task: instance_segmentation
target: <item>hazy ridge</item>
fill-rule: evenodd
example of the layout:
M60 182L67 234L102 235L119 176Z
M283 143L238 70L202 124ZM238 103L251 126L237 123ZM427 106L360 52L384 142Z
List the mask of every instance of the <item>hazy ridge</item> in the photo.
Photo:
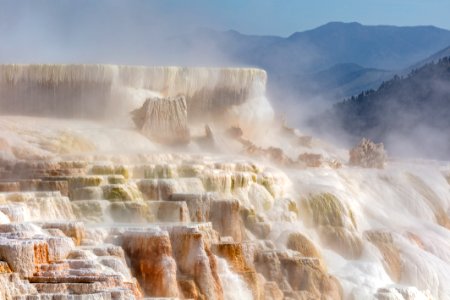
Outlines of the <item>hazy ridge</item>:
M354 138L359 138L365 136L377 140L386 142L393 151L409 152L411 154L419 153L428 156L448 159L450 151L448 143L450 139L450 88L450 57L440 59L437 63L429 63L418 69L414 69L410 74L404 77L396 76L390 80L385 82L376 90L368 90L335 105L323 115L314 119L313 123L316 128L321 128L324 133L339 126Z

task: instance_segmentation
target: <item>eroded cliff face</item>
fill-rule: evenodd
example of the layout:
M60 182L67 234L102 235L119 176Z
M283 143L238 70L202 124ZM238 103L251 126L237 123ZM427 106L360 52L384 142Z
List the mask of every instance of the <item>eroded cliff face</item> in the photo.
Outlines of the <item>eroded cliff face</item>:
M238 295L256 299L281 299L286 295L307 295L303 291L309 287L308 279L291 278L284 272L291 268L303 273L307 265L302 263L300 252L278 249L268 240L272 224L266 213L276 206L296 206L295 201L280 197L288 192L286 179L282 174L244 160L234 161L218 157L207 159L186 154L169 155L163 160L157 155L127 155L128 164L98 164L99 154L94 158L85 157L83 162L62 161L37 165L32 163L15 163L10 170L22 169L25 174L44 174L46 181L66 184L52 185L55 191L32 191L43 179L33 178L34 186L21 184L30 180L18 178L2 186L9 191L3 192L0 211L4 212L5 225L0 230L11 239L6 240L0 254L10 271L18 273L32 285L39 283L38 292L46 291L41 286L57 282L60 286L53 285L53 293L64 295L75 293L62 287L73 280L88 280L81 276L91 276L90 283L104 276L91 260L106 264L109 275L121 277L125 282L115 281L108 286L112 289L121 289L137 298L142 296L208 299L229 299ZM272 253L280 266L278 276L267 273L260 259L267 252ZM118 260L98 258L100 251L108 251L109 247L116 247L120 253ZM67 261L70 266L83 269L75 279L68 275L78 272L65 267L59 270L55 264L62 264ZM321 273L311 284L320 285L323 276L329 276L325 268L314 271ZM47 277L37 278L41 265L49 265L46 269L59 271L45 273ZM342 294L338 282L333 288L335 297L341 298ZM320 286L307 293L315 298L321 295ZM94 294L98 290L79 289L78 294ZM279 217L286 220L295 219L295 213L287 211L288 215ZM23 242L14 239L19 231ZM4 169L3 177L8 178L10 174ZM47 204L34 207L45 199ZM98 289L106 289L105 285L99 285ZM233 293L234 287L242 292ZM12 192L10 186L19 187ZM61 191L70 197L62 196Z
M126 125L130 124L129 112L143 105L146 99L156 97L175 97L181 95L186 96L187 113L190 124L205 123L224 124L228 126L238 124L247 130L254 130L255 122L265 126L267 119L274 117L265 95L265 88L267 77L265 71L257 69L215 68L148 67L105 65L0 65L0 113L5 114L71 118L80 118L118 122Z
M268 118L264 137L246 130L233 121L245 116L252 104L253 83L264 84L266 73L256 70L156 68L101 66L2 66L2 84L1 113L12 113L12 103L24 101L17 109L24 114L38 115L65 112L67 119L6 116L0 118L0 298L9 299L140 299L145 297L193 299L449 299L450 240L449 223L450 192L448 180L450 167L444 163L383 161L385 169L352 166L348 161L348 152L333 147ZM184 116L170 110L178 106L162 102L152 108L164 112L166 118L154 121L153 110L145 121L159 125L174 122L193 130L188 143L174 148L155 140L156 131L145 137L135 129L103 123L95 119L111 99L123 93L123 89L146 89L144 98L159 101L182 94L187 108ZM194 122L212 122L208 117L189 120L201 103L206 114L218 116L214 106L238 113L208 124L205 136L196 136ZM37 91L38 104L23 96L34 87ZM144 102L135 103L124 97L133 110L140 108ZM360 161L369 161L373 156L364 157L367 151L359 151ZM98 92L99 103L89 99ZM76 97L60 98L65 93ZM82 116L85 120L70 119Z

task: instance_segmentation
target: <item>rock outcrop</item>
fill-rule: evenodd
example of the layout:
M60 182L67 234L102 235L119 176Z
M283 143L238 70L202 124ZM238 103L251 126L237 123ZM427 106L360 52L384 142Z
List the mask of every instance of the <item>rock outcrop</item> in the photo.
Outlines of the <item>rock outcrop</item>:
M174 227L169 231L173 249L173 254L176 261L179 272L188 278L192 279L195 283L199 292L205 299L218 300L223 299L223 288L217 270L217 261L211 250L211 241L205 232L196 227Z
M33 225L29 223L14 223L0 229L2 233L0 244L0 259L2 267L0 274L0 293L3 299L17 299L14 297L34 297L39 300L39 294L45 294L49 297L55 297L59 299L70 299L75 296L84 297L103 297L127 299L141 298L142 294L138 284L128 274L124 257L116 259L110 256L106 257L94 249L84 249L74 243L83 241L81 223L46 223L42 225ZM97 249L103 249L100 244Z
M163 144L184 144L190 142L190 134L187 121L187 106L185 96L176 96L178 97L160 98L151 98L146 100L142 107L132 112L134 122L138 130L142 132L146 136L151 139Z
M382 143L377 144L367 139L363 138L358 145L351 149L349 153L350 157L349 163L352 165L359 166L366 168L384 168L387 157L384 147Z
M132 271L137 277L146 295L154 297L179 297L176 272L177 272L177 265L172 256L172 249L170 239L168 233L159 231L154 232L150 231L128 231L123 234L122 246L129 257Z

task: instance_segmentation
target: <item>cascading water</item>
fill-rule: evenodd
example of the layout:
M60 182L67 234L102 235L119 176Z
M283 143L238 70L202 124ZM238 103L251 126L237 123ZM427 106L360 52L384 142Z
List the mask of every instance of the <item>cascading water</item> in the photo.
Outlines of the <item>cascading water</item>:
M253 297L251 292L248 288L245 283L241 278L231 271L225 259L221 258L218 258L218 263L219 275L223 286L227 288L224 289L224 299L227 300L239 299L246 300L251 300Z
M77 293L125 299L147 296L205 299L450 299L450 204L449 165L445 162L388 161L385 170L349 166L346 152L315 139L307 138L273 120L273 112L265 96L266 73L262 70L84 65L0 65L0 233L0 294L6 298L43 293L69 297ZM173 147L164 143L157 134L175 129L190 130L185 145ZM143 117L151 134L145 136L133 129L131 111L142 108L148 109ZM15 286L24 285L22 290L1 287L7 281ZM23 259L19 262L11 253L20 253ZM200 129L210 124L203 137Z
M201 68L123 66L107 65L0 65L0 113L5 114L21 114L71 118L85 118L124 122L130 120L129 113L143 104L145 100L151 96L167 96L174 97L182 93L187 98L188 114L192 122L217 122L221 120L229 120L249 129L257 120L262 126L273 113L265 97L266 72L256 69L241 69L225 68L221 69ZM235 107L244 105L245 111ZM247 118L242 118L243 112ZM225 112L228 116L223 117Z

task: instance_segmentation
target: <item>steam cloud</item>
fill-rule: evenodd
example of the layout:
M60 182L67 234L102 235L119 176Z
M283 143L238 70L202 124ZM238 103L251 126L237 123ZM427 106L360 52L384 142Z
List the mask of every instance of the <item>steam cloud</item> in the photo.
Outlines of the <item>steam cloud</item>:
M175 8L162 1L90 1L86 0L74 1L54 1L42 0L17 2L8 0L0 2L0 64L21 63L61 63L157 65L206 66L244 66L248 65L234 59L228 49L220 48L221 43L215 43L203 35L199 27L204 26L211 17L202 13L202 7L198 4L187 3ZM308 126L306 121L317 116L331 105L328 98L320 94L313 97L308 93L303 94L291 87L289 82L280 86L274 84L269 71L269 95L277 111L285 116L293 125L302 128L307 134L317 134L316 127ZM439 146L438 149L450 149L441 133L419 124L413 135L405 140L401 131L394 132L386 138L387 150L398 155L407 154L413 156L434 156L433 151L423 151L410 146L420 141ZM356 141L354 137L350 137L335 125L320 134L347 148ZM316 59L317 53L305 51L302 58L305 62ZM281 69L285 65L287 73L290 65L280 60L279 65L270 67Z
M194 15L192 9L184 11L182 7L174 11L168 10L164 2L148 1L86 1L52 1L39 0L35 1L1 1L0 6L0 63L97 63L155 65L216 65L221 66L230 63L223 53L209 44L204 44L200 39L196 39L198 27L203 25L202 15Z

